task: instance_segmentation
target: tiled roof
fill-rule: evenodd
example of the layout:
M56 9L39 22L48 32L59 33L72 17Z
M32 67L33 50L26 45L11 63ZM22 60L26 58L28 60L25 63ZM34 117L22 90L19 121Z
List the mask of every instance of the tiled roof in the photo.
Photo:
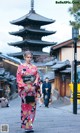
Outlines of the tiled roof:
M34 33L33 34L35 33L36 34L46 35L50 35L55 33L55 31L53 32L54 31L50 31L43 29L37 29L29 28L25 28L18 31L14 32L8 32L12 35L24 36L24 34L32 33L30 34Z
M9 83L15 80L17 78L15 76L10 74L11 73L7 71L3 68L0 68L0 81L3 81Z
M52 70L57 70L67 66L70 66L70 62L67 60L63 62L61 61L58 62L50 68L54 69Z
M37 56L38 55L48 55L48 53L40 51L31 51L33 55ZM11 53L7 55L11 56L15 56L13 57L18 56L16 57L20 56L23 56L23 53L25 52L20 52L16 53Z
M60 71L60 73L71 73L71 68L67 68L64 70Z
M34 45L32 46L37 45L39 46L40 45L42 47L51 46L57 44L53 42L48 42L40 40L31 40L25 39L27 40L19 41L20 42L9 43L9 45L14 46L22 47L23 45L27 45L25 46L30 45Z
M21 63L20 59L15 58L7 55L8 54L0 54L0 57L4 59L7 59L15 63L20 64L21 64Z
M56 50L66 46L70 46L69 45L74 43L75 42L71 39L66 41L65 41L61 43L57 44L53 46L52 46L51 50ZM80 40L80 39L78 40L79 42Z
M54 80L55 78L55 72L54 71L50 71L46 73L43 75L43 80L45 80L46 76L47 78L48 76L49 80Z
M57 63L57 59L53 60L52 60L46 63L45 62L45 66L52 66Z
M35 11L34 12L30 11L28 14L18 19L12 21L11 24L22 25L22 23L26 23L27 24L27 23L30 23L31 20L33 22L35 23L35 22L38 22L38 25L39 23L41 24L41 21L43 24L49 24L49 23L52 23L55 22L54 20L44 17L36 13ZM29 22L28 22L29 21Z

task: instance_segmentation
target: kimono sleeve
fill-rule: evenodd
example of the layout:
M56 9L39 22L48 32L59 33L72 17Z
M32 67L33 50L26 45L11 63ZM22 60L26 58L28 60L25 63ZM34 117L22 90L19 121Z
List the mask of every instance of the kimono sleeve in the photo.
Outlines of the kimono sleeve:
M36 68L36 75L35 73L36 78L34 84L38 85L39 87L40 85L40 75L39 75L37 67Z
M45 91L45 81L42 85L42 92L44 95Z
M17 83L19 88L24 88L26 85L23 81L21 72L22 70L21 64L20 66L18 66L16 77Z
M36 76L35 74L36 78L36 81L35 79L34 86L36 87L37 97L40 97L41 96L40 83L40 75L39 75L37 67L36 68Z

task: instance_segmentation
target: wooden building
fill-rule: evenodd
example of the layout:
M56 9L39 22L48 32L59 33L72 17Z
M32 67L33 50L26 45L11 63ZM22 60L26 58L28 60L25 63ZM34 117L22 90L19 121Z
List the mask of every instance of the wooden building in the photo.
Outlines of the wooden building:
M67 60L63 62L61 61L57 61L57 63L51 67L54 72L55 70L55 76L54 85L54 89L56 89L59 93L60 96L65 97L63 96L68 96L69 98L70 94L69 84L71 81L71 66L69 61Z
M16 92L17 92L17 86L16 81L16 77L13 75L8 71L5 71L7 70L3 68L5 67L0 67L0 98L3 97L7 97L8 92L10 96Z
M63 62L67 60L70 61L71 68L66 69L64 70L60 70L56 71L55 86L55 87L59 92L61 96L67 96L69 97L71 93L70 87L69 85L72 81L73 83L73 78L74 74L73 76L74 71L73 68L74 70L73 66L74 54L74 42L71 38L70 40L68 40L64 42L58 44L51 47L51 51L50 52L52 56L56 58L56 59L61 61ZM77 65L79 65L80 59L80 40L78 40L77 45ZM59 65L58 65L59 67L61 66Z
M51 52L50 50L51 55L55 57L59 60L63 61L68 60L71 62L74 60L74 42L71 38L70 40L68 40L64 42L58 44L51 47ZM80 61L80 40L78 40L77 47L77 60Z
M5 69L11 73L12 75L16 76L16 73L18 65L21 64L21 60L17 59L18 58L11 57L6 54L0 54L1 63L4 68Z
M64 97L65 96L70 97L71 93L70 91L69 84L71 81L71 66L69 61L68 60L64 61L59 61L56 59L53 60L40 65L39 67L43 74L43 80L45 80L45 77L48 77L50 82L51 82L52 86L52 92L54 92L54 90L57 90L60 96ZM46 71L43 71L44 70Z

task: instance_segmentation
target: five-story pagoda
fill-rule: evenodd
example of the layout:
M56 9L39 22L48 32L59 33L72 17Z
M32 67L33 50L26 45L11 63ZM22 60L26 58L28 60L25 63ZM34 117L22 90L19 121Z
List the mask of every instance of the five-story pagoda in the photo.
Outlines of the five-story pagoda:
M45 56L48 54L44 52L42 52L43 47L44 48L45 47L54 45L56 43L52 42L42 41L42 37L45 36L46 36L56 33L53 31L49 31L41 28L41 26L42 26L56 22L54 21L56 20L49 19L40 15L35 12L34 7L34 0L31 0L31 8L30 12L26 15L18 19L11 22L11 24L18 25L18 26L22 26L23 28L21 30L14 32L10 32L11 35L15 35L16 36L22 37L22 41L15 42L13 43L9 43L9 45L21 48L22 52L11 54L9 54L15 57L17 57L21 59L24 57L22 56L24 51L27 50L29 50L33 52L33 58L35 63L37 61L37 57L38 58L41 56Z

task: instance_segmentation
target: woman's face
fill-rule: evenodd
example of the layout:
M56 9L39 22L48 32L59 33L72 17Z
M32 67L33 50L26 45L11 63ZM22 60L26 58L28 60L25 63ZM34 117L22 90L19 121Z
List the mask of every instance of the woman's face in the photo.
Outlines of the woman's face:
M27 63L30 63L32 59L32 55L30 54L28 55L26 55L25 59Z

